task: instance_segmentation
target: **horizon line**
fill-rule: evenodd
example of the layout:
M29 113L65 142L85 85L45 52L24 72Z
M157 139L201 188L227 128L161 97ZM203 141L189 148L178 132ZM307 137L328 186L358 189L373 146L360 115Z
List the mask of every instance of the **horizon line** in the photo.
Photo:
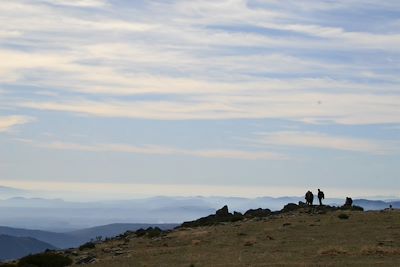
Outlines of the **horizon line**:
M54 181L23 181L1 180L0 185L17 189L24 190L36 197L39 196L48 198L68 200L113 200L140 199L154 197L229 197L248 198L252 199L260 197L270 197L275 198L303 196L311 187L313 192L320 188L324 191L327 198L346 198L344 197L375 199L383 199L400 198L398 194L398 190L392 189L387 189L343 187L321 186L317 187L313 186L295 186L273 185L269 186L265 185L253 186L233 185L179 184L152 184L138 183L76 182Z

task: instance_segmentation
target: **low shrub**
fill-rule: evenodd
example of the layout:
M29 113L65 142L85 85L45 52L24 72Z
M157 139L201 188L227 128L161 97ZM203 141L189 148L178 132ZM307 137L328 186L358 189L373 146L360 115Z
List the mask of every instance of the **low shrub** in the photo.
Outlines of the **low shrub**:
M84 244L79 247L79 249L80 251L90 249L94 249L96 245L94 245L96 244L92 242L88 242Z
M52 253L43 253L41 254L30 255L20 259L17 266L20 267L63 267L71 265L74 262L68 257L63 255Z
M146 231L149 238L157 237L161 235L162 234L162 230L158 227L153 227L155 228L149 227Z
M349 215L342 213L338 215L338 218L342 220L344 220L349 219Z

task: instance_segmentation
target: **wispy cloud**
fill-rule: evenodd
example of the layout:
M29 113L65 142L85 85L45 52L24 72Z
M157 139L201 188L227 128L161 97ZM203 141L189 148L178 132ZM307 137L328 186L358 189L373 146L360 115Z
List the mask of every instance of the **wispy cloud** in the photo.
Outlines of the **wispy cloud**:
M313 122L324 120L342 124L375 124L399 122L399 86L397 60L400 44L400 33L391 26L395 21L389 18L384 22L388 29L378 31L356 25L352 28L342 23L335 12L362 7L362 1L340 1L335 3L295 2L290 5L277 1L180 1L133 3L121 7L113 2L98 0L82 0L43 1L35 5L25 1L5 1L0 3L0 23L3 27L0 33L8 38L0 48L0 82L6 85L34 86L41 92L57 91L51 102L41 102L34 99L21 99L17 91L8 89L16 99L2 104L41 110L70 112L98 116L172 120L185 119L277 118ZM155 100L139 101L135 99L120 101L119 96L155 95ZM399 4L395 2L378 5L373 1L368 3L386 10L394 10ZM328 15L333 18L331 24L323 18Z
M336 136L313 132L283 131L285 132L280 132L259 134L259 142L264 144L278 146L293 146L315 148L339 150L360 152L374 154L388 154L400 151L400 143L395 141L384 141L372 140L360 138Z
M51 4L68 6L79 7L102 7L106 5L107 4L107 0L40 0L43 2Z
M173 155L178 156L187 156L207 158L223 158L230 159L253 160L285 160L289 158L282 154L264 151L249 151L241 150L219 149L203 149L199 150L191 149L183 149L174 147L151 145L136 146L128 144L106 144L102 143L96 144L84 144L55 141L51 142L39 142L27 139L14 139L20 142L26 143L36 147L59 150L67 150L91 152L107 152L126 153L152 155L167 156Z
M0 132L4 132L12 130L14 126L25 124L34 121L34 118L26 116L22 116L14 115L12 116L0 116Z
M91 101L76 99L68 101L52 101L48 102L30 101L20 102L15 105L20 107L43 110L69 112L86 115L102 117L116 117L164 120L174 120L207 119L211 120L232 119L270 118L296 120L316 124L320 123L357 124L400 123L400 110L398 106L400 99L398 95L349 94L307 93L281 92L268 92L244 93L226 93L222 95L215 94L207 95L193 95L180 100L168 100L148 101L144 100L130 101L125 101L114 99Z

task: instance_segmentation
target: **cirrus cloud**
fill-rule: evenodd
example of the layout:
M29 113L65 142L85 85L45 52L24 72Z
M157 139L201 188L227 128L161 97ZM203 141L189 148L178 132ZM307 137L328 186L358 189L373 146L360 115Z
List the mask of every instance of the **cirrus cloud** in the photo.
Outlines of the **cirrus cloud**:
M0 116L0 132L4 132L12 130L15 126L25 124L34 121L34 118L28 116L12 115L10 116Z

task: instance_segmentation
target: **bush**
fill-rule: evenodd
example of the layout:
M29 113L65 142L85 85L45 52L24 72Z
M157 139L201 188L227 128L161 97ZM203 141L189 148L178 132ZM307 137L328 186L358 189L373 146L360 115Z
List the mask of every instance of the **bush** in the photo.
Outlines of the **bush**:
M349 215L342 213L338 215L338 218L343 220L348 219L349 219Z
M161 235L162 234L162 230L158 227L153 227L155 228L149 227L146 231L149 238L157 237Z
M84 244L79 247L79 249L80 251L88 249L94 249L95 247L95 243L91 242L88 242Z
M41 254L31 255L24 257L20 259L17 266L20 267L63 267L71 265L73 261L68 257L63 255L52 253L43 253Z
M141 228L137 230L136 229L135 233L137 237L140 237L146 235L146 230L145 230L142 228Z

